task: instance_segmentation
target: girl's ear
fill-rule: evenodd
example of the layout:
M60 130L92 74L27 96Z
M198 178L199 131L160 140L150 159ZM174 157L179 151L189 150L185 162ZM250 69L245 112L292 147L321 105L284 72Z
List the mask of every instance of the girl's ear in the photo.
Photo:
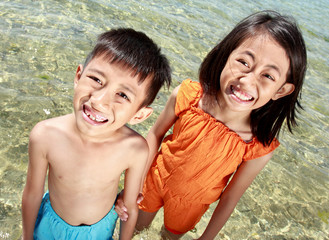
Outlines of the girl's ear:
M81 77L83 70L83 65L80 64L77 68L76 73L74 79L74 87L76 86Z
M288 95L292 93L293 92L295 88L294 84L290 83L285 83L277 92L272 98L272 100L276 100L283 97Z
M142 108L133 116L129 122L129 124L133 125L139 123L140 123L145 120L153 113L153 109L150 107L144 107Z

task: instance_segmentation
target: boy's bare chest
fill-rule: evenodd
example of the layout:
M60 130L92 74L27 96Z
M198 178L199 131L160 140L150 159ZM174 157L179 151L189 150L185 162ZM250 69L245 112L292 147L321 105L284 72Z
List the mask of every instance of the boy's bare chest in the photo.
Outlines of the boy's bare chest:
M52 172L52 176L59 180L64 181L76 182L82 185L84 181L93 182L110 182L118 179L121 173L127 168L128 158L120 148L119 144L115 143L106 145L102 144L97 147L97 144L86 146L81 145L68 140L63 139L63 141L58 143L57 146L49 150L48 154L48 158L50 169Z

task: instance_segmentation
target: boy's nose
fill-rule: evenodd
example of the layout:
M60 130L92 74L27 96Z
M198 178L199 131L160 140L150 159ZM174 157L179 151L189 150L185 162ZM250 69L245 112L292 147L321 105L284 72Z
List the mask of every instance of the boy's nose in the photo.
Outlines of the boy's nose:
M113 99L113 94L105 89L101 89L99 90L94 92L91 97L91 103L101 111L109 109L112 101Z

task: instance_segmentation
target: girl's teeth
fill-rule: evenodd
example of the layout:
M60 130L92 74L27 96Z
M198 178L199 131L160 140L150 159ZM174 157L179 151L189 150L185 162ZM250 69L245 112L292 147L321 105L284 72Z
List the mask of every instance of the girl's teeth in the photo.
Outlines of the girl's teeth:
M252 97L247 96L244 94L238 91L236 91L233 87L232 91L234 95L240 99L245 101L249 101L252 100Z

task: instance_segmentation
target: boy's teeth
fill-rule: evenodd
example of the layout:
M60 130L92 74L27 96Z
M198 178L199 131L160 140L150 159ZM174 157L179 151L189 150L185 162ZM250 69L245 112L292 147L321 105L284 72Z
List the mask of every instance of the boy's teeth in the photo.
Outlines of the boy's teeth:
M88 117L94 121L99 122L104 122L106 119L102 117L97 116L95 117L89 113L86 113Z

